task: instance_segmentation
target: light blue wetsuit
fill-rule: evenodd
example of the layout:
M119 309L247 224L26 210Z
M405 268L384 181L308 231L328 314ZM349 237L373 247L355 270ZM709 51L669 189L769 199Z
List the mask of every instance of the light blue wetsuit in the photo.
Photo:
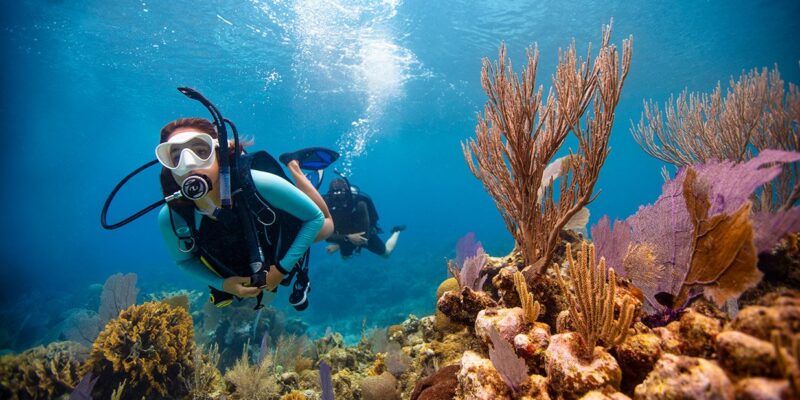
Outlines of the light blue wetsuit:
M322 228L324 223L324 215L317 205L306 195L292 184L281 177L270 173L252 169L251 174L259 194L273 206L287 212L302 221L302 226L288 250L282 259L278 260L279 266L286 271L290 270L311 245ZM205 283L221 290L223 279L205 267L193 253L186 253L179 250L179 240L172 228L168 209L166 205L161 208L158 218L160 230L171 256L175 259L178 266L199 278ZM172 213L176 227L186 226L186 221L176 213ZM195 226L198 230L203 215L195 208Z

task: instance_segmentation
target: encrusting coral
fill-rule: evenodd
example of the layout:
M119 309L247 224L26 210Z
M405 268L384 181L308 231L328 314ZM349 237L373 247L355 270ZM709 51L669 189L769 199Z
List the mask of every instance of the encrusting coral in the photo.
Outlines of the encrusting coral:
M772 341L778 362L778 368L788 380L795 396L800 396L800 340L797 336L793 336L788 346L784 347L781 338L780 331L774 330L771 334Z
M624 303L619 312L619 317L615 319L616 281L616 276L613 269L606 269L604 257L595 265L595 255L594 246L583 242L576 263L571 254L571 244L568 244L567 258L569 266L568 270L574 291L574 296L562 277L559 266L554 267L557 272L558 281L568 300L571 320L582 340L584 358L591 359L595 344L601 340L607 347L612 347L622 343L628 334L633 317L634 306L628 300Z
M97 397L109 397L119 382L128 379L124 395L125 398L174 398L186 395L188 391L188 381L193 374L194 366L192 358L194 342L194 336L192 319L184 308L171 306L160 302L148 302L141 305L134 305L122 311L118 318L110 321L94 343L90 357L84 369L99 378L93 392Z

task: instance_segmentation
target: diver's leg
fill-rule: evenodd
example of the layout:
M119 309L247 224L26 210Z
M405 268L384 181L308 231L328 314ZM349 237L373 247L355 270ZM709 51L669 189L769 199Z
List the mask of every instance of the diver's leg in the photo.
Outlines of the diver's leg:
M300 168L297 160L293 160L286 164L298 188L310 198L320 209L322 211L325 218L324 224L322 228L315 239L315 242L328 238L333 231L334 227L333 221L329 210L324 200L317 190L304 174Z
M394 249L397 243L399 236L400 232L406 229L406 225L399 225L392 228L392 234L386 242L386 252L384 253L384 257L388 257Z
M385 245L386 249L386 250L383 255L383 257L389 257L393 251L396 246L398 238L399 238L400 232L398 229L397 231L393 231L391 235L387 240Z

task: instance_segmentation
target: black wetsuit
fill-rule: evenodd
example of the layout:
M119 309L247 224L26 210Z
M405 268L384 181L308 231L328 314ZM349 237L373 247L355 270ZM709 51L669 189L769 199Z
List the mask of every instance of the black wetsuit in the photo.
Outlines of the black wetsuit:
M331 212L334 224L334 233L326 240L329 242L339 244L341 255L344 257L352 256L353 252L364 247L375 254L382 255L386 253L385 243L378 235L378 229L374 221L370 220L367 203L363 200L358 200L354 208L332 209ZM364 246L359 246L352 243L347 239L347 234L364 232L364 236L367 238L367 242Z

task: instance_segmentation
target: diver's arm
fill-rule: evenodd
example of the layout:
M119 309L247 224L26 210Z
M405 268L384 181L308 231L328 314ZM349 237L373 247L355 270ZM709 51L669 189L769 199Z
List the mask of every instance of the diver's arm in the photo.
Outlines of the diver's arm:
M348 242L347 235L345 234L341 234L334 232L326 239L326 241L332 243L341 244L347 242Z
M273 205L304 221L302 226L284 257L278 261L278 268L288 272L313 243L324 223L324 215L317 205L306 195L302 191L286 180L274 174L252 169L251 174L258 192Z
M170 219L168 206L163 206L159 213L158 220L161 233L170 255L179 267L197 278L201 281L208 285L219 289L223 289L223 278L217 275L203 265L194 252L182 252L179 248L179 240L172 228ZM176 213L173 213L173 218L177 227L187 225L182 217Z

